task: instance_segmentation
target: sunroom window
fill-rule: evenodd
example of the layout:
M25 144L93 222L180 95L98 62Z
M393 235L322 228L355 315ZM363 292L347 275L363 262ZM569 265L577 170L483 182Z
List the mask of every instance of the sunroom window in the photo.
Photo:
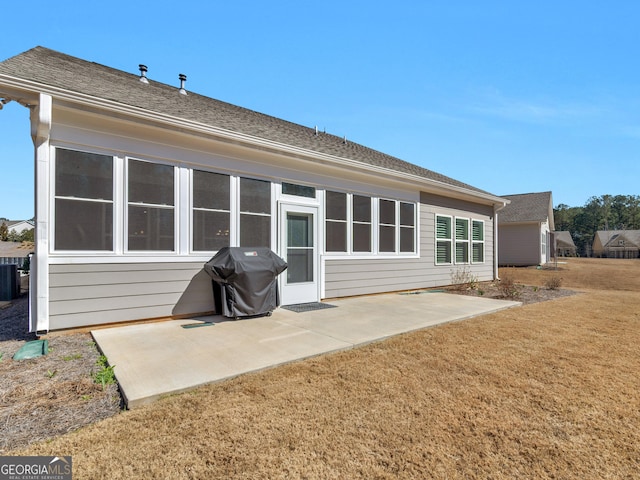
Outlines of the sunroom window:
M396 248L396 202L392 200L379 199L379 252L395 252Z
M352 229L352 246L353 252L372 252L372 215L371 198L366 196L354 195L352 197L353 220Z
M229 246L230 222L230 176L222 174L193 170L193 218L193 230L192 247L193 251L216 251L225 246Z
M267 181L247 178L240 178L240 247L271 247L271 183Z
M327 252L347 252L347 194L338 192L327 191L325 200L326 210L325 234L326 248Z
M129 159L128 164L128 251L175 251L175 174L173 166Z
M87 251L113 251L113 160L111 156L69 150L58 148L55 155L55 205L54 248L58 251L66 250Z
M404 202L400 202L400 252L404 253L413 252L415 251L415 204Z

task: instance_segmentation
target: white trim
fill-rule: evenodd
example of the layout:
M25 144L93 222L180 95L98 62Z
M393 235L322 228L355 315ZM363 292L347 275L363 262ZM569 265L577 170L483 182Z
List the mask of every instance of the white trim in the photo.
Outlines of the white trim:
M49 331L49 234L51 199L51 178L50 174L51 158L50 137L52 113L52 96L40 93L38 106L33 108L30 116L32 137L35 149L35 217L36 221L35 230L35 260L32 264L32 274L36 278L30 283L34 287L34 292L30 292L30 332Z

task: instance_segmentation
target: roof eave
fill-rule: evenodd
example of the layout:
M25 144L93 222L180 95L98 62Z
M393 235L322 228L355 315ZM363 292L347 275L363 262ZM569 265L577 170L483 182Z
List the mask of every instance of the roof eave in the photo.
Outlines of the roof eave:
M410 183L416 187L436 193L447 193L455 197L494 205L498 210L503 208L510 202L506 199L485 192L477 191L420 176L316 151L311 150L221 128L190 120L144 109L101 98L3 74L0 74L0 95L5 94L27 106L35 106L39 100L40 93L52 96L60 100L106 110L112 112L154 121L163 125L176 127L217 138L229 142L252 146L277 152L327 163L352 170L356 169L372 174L394 178L404 183Z

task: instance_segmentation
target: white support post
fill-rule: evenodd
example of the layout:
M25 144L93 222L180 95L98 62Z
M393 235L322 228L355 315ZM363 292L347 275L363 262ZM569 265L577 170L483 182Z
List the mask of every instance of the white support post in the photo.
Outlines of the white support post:
M49 240L50 196L50 138L52 111L52 99L50 95L40 94L38 105L33 106L31 112L31 133L35 149L35 255L31 273L35 278L31 279L30 302L31 311L30 316L30 332L49 332Z

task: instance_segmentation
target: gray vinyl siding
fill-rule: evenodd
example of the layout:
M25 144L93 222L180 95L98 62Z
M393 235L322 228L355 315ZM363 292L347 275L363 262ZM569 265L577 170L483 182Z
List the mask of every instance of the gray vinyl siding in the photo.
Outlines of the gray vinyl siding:
M493 280L493 251L494 247L493 222L493 210L491 206L480 205L430 194L422 193L420 197L420 225L419 236L420 258L362 259L333 259L325 261L325 298L330 298L443 286L451 284L452 273L458 268L467 267L481 281ZM481 264L449 265L435 265L435 218L436 214L456 216L485 221L485 262Z
M537 223L511 225L507 224L500 225L498 231L499 259L499 265L504 266L515 266L538 265L541 263L541 236L540 225Z
M50 326L52 330L144 319L210 312L214 310L211 281L207 274L203 271L201 263L171 263L121 264L90 264L50 265Z

